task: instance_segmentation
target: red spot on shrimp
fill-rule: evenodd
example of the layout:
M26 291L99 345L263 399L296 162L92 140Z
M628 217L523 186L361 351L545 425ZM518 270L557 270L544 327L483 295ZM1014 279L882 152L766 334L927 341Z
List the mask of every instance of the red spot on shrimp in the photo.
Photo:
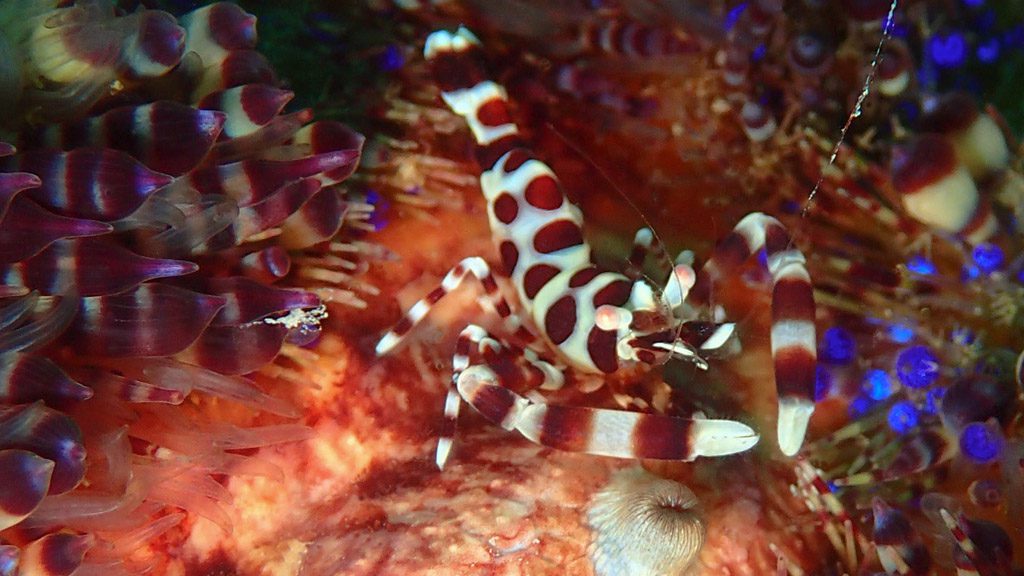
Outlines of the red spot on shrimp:
M511 275L514 271L518 262L519 252L514 242L506 240L500 244L499 251L502 263L506 275Z
M526 188L525 196L528 203L536 208L546 210L553 210L559 208L562 204L564 198L557 181L551 175L543 175L533 178Z
M505 100L497 99L492 99L481 105L477 112L477 118L479 122L485 126L493 127L500 126L512 123Z
M578 224L570 220L561 219L546 225L538 231L534 239L534 246L539 253L548 254L583 243L582 232Z
M518 203L512 195L506 192L502 192L494 201L493 206L495 217L504 224L508 224L514 221L518 214Z
M545 264L538 264L531 267L524 275L523 286L526 296L531 299L555 276L562 271L559 268Z
M628 300L632 287L631 283L625 280L615 280L607 285L596 293L593 298L593 304L595 308L604 304L619 306L623 304Z
M617 337L615 331L606 331L594 326L588 336L587 345L588 354L595 366L604 373L614 373L618 368L617 355L616 351Z
M533 158L528 149L522 148L516 148L518 149L511 150L504 164L504 170L506 174L513 172L519 168L528 161Z
M601 271L595 266L590 266L579 271L573 274L569 281L568 286L571 288L577 288L585 285L595 278Z
M545 330L551 341L554 345L559 345L566 341L572 334L575 328L577 319L577 305L574 297L570 295L565 295L554 303L547 311L545 318Z

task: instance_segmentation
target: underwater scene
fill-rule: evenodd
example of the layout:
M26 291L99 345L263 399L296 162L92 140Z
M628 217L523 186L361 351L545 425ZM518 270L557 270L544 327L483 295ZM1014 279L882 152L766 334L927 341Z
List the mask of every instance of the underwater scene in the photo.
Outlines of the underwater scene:
M0 576L668 575L793 576L1024 576L1024 0L321 0L222 2L175 0L0 0Z

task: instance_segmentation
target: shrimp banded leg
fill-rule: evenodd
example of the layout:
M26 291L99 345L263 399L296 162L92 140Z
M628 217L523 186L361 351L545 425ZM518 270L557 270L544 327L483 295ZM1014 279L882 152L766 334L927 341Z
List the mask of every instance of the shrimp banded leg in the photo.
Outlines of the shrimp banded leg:
M638 229L635 234L625 273L628 277L635 280L642 277L645 264L650 259L657 265L659 273L665 272L665 264L667 260L667 256L660 242L657 242L652 230L647 227Z
M376 346L376 354L380 356L386 354L398 345L411 330L415 326L424 318L431 308L450 292L459 286L467 275L473 276L483 288L483 293L480 298L481 303L497 312L504 321L506 329L518 339L525 342L532 342L537 338L523 326L518 317L514 316L506 299L502 294L486 261L479 257L468 257L460 262L448 272L440 284L426 296L414 304L397 324L383 336Z
M767 254L767 262L772 281L772 314L771 345L779 404L778 435L780 448L785 455L794 455L801 447L814 406L816 350L815 306L812 286L803 254L795 248L785 227L776 219L761 213L752 213L741 220L730 234L717 245L711 257L700 271L688 297L691 304L706 305L710 298L712 284L724 279L763 248Z
M439 469L443 469L453 447L462 398L456 386L465 371L473 365L490 365L489 370L501 372L505 377L504 386L524 392L535 389L557 389L562 387L564 380L561 370L543 360L532 349L515 347L500 342L480 326L472 324L462 330L458 338L453 359L453 372L445 403L444 418L436 453L436 463Z
M515 430L533 442L560 450L631 459L692 460L700 456L722 456L748 450L758 441L758 436L750 427L738 422L723 420L691 419L607 409L552 405L525 397L517 391L523 389L523 382L517 381L522 372L508 369L507 362L515 362L515 351L472 328L463 333L467 338L467 347L475 348L482 360L488 354L500 363L470 363L458 373L454 383L458 396L491 422L507 430ZM538 358L523 355L519 360L521 366L530 366L544 374L545 383L552 377L551 365Z

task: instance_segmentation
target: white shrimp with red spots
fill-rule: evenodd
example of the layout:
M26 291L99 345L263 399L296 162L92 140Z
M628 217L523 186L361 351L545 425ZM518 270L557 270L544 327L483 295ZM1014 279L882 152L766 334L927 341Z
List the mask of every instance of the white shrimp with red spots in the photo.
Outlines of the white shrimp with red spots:
M711 286L764 247L774 284L772 344L780 402L779 434L782 451L793 455L800 447L813 406L815 350L814 304L802 254L793 248L784 227L775 219L758 213L746 216L720 245L699 274L680 258L661 292L645 280L596 267L582 233L582 212L564 195L553 170L530 153L510 115L505 89L486 78L479 56L479 41L463 27L455 33L437 31L428 38L424 52L448 106L466 121L477 142L480 164L490 167L479 178L503 275L509 277L521 315L513 313L483 258L468 258L458 265L377 344L378 355L391 351L434 304L471 273L484 286L483 302L505 319L505 340L471 324L460 335L453 361L454 374L445 409L446 424L438 447L437 462L442 468L451 448L459 406L464 399L490 421L553 448L619 457L682 460L742 452L757 443L758 435L745 424L728 420L689 419L605 409L550 405L524 396L532 390L558 388L563 382L559 364L600 376L637 364L654 364L673 356L707 367L704 356L728 344L735 326L699 320L698 313L707 308ZM651 244L650 231L640 231L630 263L638 268Z

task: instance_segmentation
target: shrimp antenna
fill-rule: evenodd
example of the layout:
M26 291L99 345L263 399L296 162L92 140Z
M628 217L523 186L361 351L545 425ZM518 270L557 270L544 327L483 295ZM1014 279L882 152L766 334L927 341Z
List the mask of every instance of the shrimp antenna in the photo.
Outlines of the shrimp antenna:
M834 165L841 147L854 120L861 115L863 104L869 94L871 85L875 77L881 52L885 43L891 36L891 32L898 0L892 0L883 26L882 35L876 47L869 71L864 81L862 89L841 130L839 138L832 150L828 164L822 170L801 211L801 218L806 218L815 197L825 177L826 171Z
M643 224L651 233L654 240L664 257L668 269L672 270L674 266L666 246L650 221L643 213L632 199L624 191L607 173L604 168L594 162L592 158L577 145L570 140L550 122L545 122L546 126L564 143L589 165L596 170L599 176L612 187L618 196L624 200L627 204L640 218ZM664 305L661 295L665 292L659 285L659 281L651 277L644 272L641 267L639 274L659 291L659 304ZM676 328L675 337L677 341L681 336L683 325L681 321ZM669 274L669 282L680 283L675 274ZM672 316L673 310L666 310L666 316ZM667 356L665 362L666 364L671 356Z

